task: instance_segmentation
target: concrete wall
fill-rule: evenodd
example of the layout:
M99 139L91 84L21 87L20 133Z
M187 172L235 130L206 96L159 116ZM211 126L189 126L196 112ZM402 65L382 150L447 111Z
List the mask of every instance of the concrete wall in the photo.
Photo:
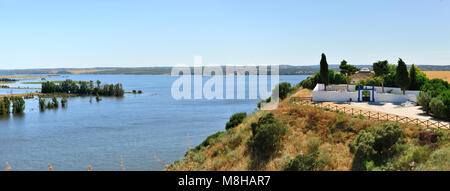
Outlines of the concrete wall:
M358 97L358 92L354 92L357 86L353 85L349 85L349 92L337 91L324 91L324 84L317 84L312 93L312 101L322 101L341 102L345 102L351 100L356 102ZM417 102L417 98L420 91L406 91L405 94L407 95L392 94L386 93L382 93L382 87L375 86L375 92L374 96L375 98L375 102L381 102L402 103L408 101ZM390 87L385 87L385 92L388 92L388 90L392 90L392 93L403 93L400 88ZM371 86L367 86L367 88L372 88ZM360 93L362 94L362 91ZM332 86L334 85L329 85ZM332 89L334 88L329 88Z
M342 102L346 102L350 100L351 97L352 101L357 101L358 96L358 92L348 92L330 91L313 91L312 94L312 101L325 101Z
M399 95L397 94L375 93L375 101L378 102L387 102L396 103L400 103L408 101L417 102L417 96L413 94Z

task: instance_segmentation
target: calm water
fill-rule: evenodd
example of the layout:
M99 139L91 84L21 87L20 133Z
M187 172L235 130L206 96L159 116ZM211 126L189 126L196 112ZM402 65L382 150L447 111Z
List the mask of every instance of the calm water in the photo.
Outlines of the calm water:
M224 130L225 123L231 115L237 112L254 112L258 100L188 100L182 101L174 100L171 96L171 84L178 77L164 76L138 75L65 75L61 77L50 78L46 80L63 80L68 78L74 80L99 80L103 83L122 83L126 91L137 90L143 90L144 94L127 94L122 98L112 98L104 97L102 101L97 103L94 96L90 104L90 97L79 97L69 98L67 107L39 112L37 99L27 99L25 115L4 117L0 119L0 170L4 170L6 160L14 170L48 170L47 164L52 163L54 170L87 170L88 165L92 164L94 170L121 170L119 155L123 155L125 170L162 170L163 166L153 159L155 155L162 161L170 163L183 157L187 149L187 141L189 136L191 147L199 144L208 136L218 131ZM298 83L307 77L303 75L280 76L280 82ZM40 87L40 85L26 85L19 82L9 86L19 86ZM13 93L33 92L37 90L12 90ZM0 94L11 93L11 90L1 90Z

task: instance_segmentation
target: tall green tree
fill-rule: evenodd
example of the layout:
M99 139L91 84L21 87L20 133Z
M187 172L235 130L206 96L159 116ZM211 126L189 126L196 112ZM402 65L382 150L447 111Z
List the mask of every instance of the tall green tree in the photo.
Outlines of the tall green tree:
M418 67L413 64L410 68L409 71L410 81L409 88L407 89L412 90L420 90L420 89L429 79L424 72L421 71Z
M396 84L402 89L403 93L404 94L409 85L410 79L409 81L409 76L408 72L407 67L404 61L400 58L398 62L398 64L396 72Z
M386 60L382 61L380 61L373 63L373 69L375 72L375 76L377 76L381 77L382 92L384 93L384 80L385 76L389 74L389 70L388 61Z
M345 75L347 84L347 92L349 89L349 84L351 80L351 75L355 74L359 69L356 67L352 65L349 64L348 65L346 60L342 60L339 69L340 67L340 70L341 74Z
M410 80L409 89L418 90L420 88L418 83L417 80L417 75L416 70L414 64L413 64L410 69L409 72L409 76Z
M328 84L328 79L329 81L328 76L329 76L328 73L328 64L326 58L326 56L323 52L321 56L320 67L320 78L322 82L323 84L324 82L325 89L326 91L326 87Z

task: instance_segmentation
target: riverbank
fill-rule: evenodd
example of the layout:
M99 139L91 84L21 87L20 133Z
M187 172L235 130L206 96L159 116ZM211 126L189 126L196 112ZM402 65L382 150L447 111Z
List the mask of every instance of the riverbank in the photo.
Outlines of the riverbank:
M187 152L185 157L169 166L166 170L173 170L178 171L183 170L194 171L211 170L215 171L256 170L268 171L279 170L306 170L310 171L323 170L331 171L364 170L398 170L402 171L415 170L450 170L450 149L449 134L447 130L424 129L419 126L395 123L388 123L364 119L364 117L355 117L342 113L338 113L308 106L301 106L291 102L289 97L280 103L277 109L273 111L258 111L246 117L242 123L233 129L217 133L209 137L202 143ZM279 134L279 138L272 136L277 128L284 129L285 134ZM357 151L363 144L367 144L364 148L373 149L374 153L369 152L364 154L365 150ZM264 120L269 114L274 116L275 123L268 123ZM378 139L384 144L377 148L372 144L376 144ZM389 145L383 136L391 136ZM366 140L372 140L376 141L372 143L364 142ZM265 131L258 132L257 128L263 128ZM294 92L293 95L298 95L303 93ZM266 149L258 150L259 146ZM262 132L271 132L266 135ZM267 153L268 149L274 152ZM258 142L259 138L264 141ZM384 133L378 135L379 131ZM265 158L259 156L270 156ZM278 145L276 148L271 145Z

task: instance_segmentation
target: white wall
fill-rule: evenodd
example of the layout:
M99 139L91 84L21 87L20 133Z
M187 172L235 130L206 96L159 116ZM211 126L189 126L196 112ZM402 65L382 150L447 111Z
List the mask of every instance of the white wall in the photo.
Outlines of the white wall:
M348 92L330 91L313 91L312 94L312 101L326 101L341 102L345 102L350 100L351 97L352 101L357 101L358 96L358 92Z
M350 101L350 97L356 103L358 96L358 92L354 92L355 88L355 85L349 85L349 92L333 91L324 91L324 84L317 84L312 93L312 101L319 101L342 102ZM417 98L420 91L406 91L405 93L406 95L393 94L385 93L381 93L381 87L375 86L375 102L385 102L400 103L408 101L417 102ZM392 88L392 93L403 93L400 88L389 87L385 87L385 92ZM367 88L372 88L371 86L367 86ZM362 95L362 90L360 93L361 93ZM361 94L361 100L362 96Z
M378 102L385 102L400 103L408 101L417 102L417 96L416 96L413 94L399 95L397 94L375 93L375 101Z

